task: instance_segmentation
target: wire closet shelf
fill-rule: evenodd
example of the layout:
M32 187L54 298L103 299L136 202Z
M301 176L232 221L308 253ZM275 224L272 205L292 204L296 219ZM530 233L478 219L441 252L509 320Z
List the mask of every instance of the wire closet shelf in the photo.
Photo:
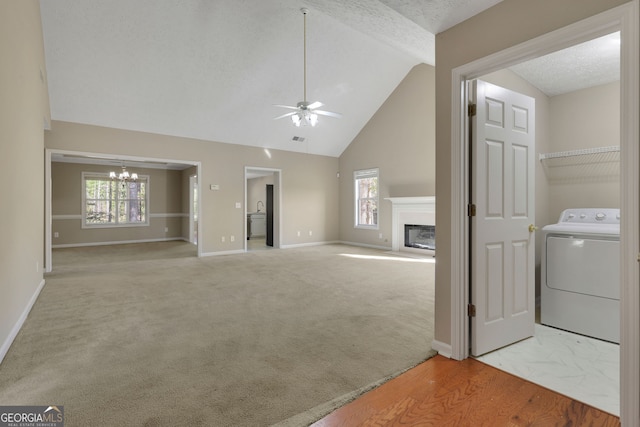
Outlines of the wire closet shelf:
M539 160L541 163L548 181L552 183L586 182L609 181L619 179L620 146L608 146L550 153L544 153L539 155Z

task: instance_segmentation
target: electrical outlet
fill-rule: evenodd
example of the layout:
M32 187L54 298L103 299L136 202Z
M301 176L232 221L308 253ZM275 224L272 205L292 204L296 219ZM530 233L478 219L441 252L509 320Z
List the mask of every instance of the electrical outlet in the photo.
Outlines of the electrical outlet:
M164 230L165 232L165 233L169 231L169 228L167 227L166 226Z
M226 239L225 240L225 236L222 236L221 238L221 242L223 242L224 243Z
M235 240L235 236L231 235L230 238L230 242L234 242Z
M54 232L54 238L59 238L59 232Z
M312 236L312 230L309 230L309 236Z
M379 233L379 239L382 239L383 238L383 234L381 233Z
M300 237L301 236L301 232L299 231L297 231L297 237Z

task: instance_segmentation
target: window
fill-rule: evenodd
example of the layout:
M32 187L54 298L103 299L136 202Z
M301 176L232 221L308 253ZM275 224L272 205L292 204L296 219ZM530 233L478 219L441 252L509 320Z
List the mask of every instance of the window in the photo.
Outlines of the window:
M355 226L361 228L378 228L378 186L379 172L377 168L375 169L362 170L354 172L355 190Z
M123 183L118 180L109 179L108 175L83 173L82 177L83 193L83 227L94 227L133 226L148 225L148 216L147 212L148 200L148 176L141 176L135 181Z

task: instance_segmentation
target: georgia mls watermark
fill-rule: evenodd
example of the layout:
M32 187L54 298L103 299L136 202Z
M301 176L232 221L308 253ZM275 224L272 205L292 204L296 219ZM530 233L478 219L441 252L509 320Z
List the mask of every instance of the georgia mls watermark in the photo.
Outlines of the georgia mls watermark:
M64 427L64 406L0 406L0 427Z

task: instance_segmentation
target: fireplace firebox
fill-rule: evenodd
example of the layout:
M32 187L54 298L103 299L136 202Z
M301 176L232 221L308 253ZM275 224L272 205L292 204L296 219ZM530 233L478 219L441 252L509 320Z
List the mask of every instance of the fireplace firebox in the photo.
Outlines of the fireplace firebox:
M435 251L435 225L404 224L404 246L410 248L423 249Z
M404 243L412 241L404 238L407 232L405 228L407 224L411 227L431 226L432 229L430 239L425 237L429 233L418 233L418 231L412 231L410 237L417 237L417 244L429 246L435 248L435 196L420 196L416 197L397 197L387 198L392 204L392 251L412 252L420 256L431 255L435 255L435 250L412 246Z

